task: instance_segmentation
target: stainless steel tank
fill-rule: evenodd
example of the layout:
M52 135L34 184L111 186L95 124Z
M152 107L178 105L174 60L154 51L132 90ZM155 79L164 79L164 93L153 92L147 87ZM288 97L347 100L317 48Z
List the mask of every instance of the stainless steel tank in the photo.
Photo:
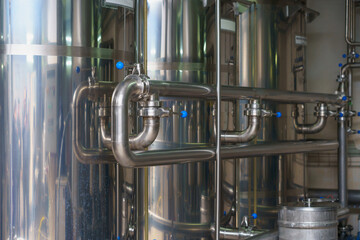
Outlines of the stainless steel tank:
M333 203L321 202L315 203L317 202L304 202L299 203L295 203L282 206L279 212L278 224L279 228L279 239L282 240L304 239L311 240L334 240L338 239L337 218L337 205Z
M72 145L72 127L71 116L73 92L81 81L86 81L91 74L90 67L97 67L97 78L106 81L113 81L117 77L124 77L114 70L114 59L124 59L127 63L133 61L133 14L126 9L102 6L101 1L77 0L35 0L31 1L11 0L0 0L0 121L1 125L0 134L0 207L0 239L115 239L119 231L116 215L119 210L116 199L121 189L116 189L125 178L121 170L116 171L115 165L82 164L73 154ZM82 131L88 135L83 143L87 147L98 147L98 123L95 117L96 106L89 101L83 104Z
M142 18L146 16L139 32L140 42L145 42L143 53L139 57L144 64L148 75L151 79L158 80L200 83L210 83L212 73L207 64L214 60L214 48L207 42L209 30L215 26L208 19L215 14L213 5L207 6L206 1L196 0L177 0L149 1L140 1L140 11L142 11ZM213 220L213 209L214 197L213 190L214 168L212 162L181 164L148 168L140 171L140 199L138 207L139 212L138 239L197 239L210 237L210 225ZM209 130L209 105L204 101L189 99L180 99L160 98L164 106L172 109L175 113L172 117L162 119L160 132L155 142L150 149L160 149L197 147L209 144L210 137ZM185 118L180 118L180 111L186 111L189 116Z
M297 36L305 36L305 22L303 14L294 12L290 13L286 11L294 3L282 1L257 1L245 10L240 11L237 20L236 53L236 85L247 87L256 87L286 90L304 90L304 71L295 71L296 66L304 69L305 63L305 46L295 42ZM237 224L241 224L241 220L245 215L249 216L253 213L257 213L259 217L255 222L258 226L271 229L275 227L277 214L276 205L289 201L293 201L304 195L304 188L306 184L304 167L306 158L304 154L287 155L244 159L240 159L235 162L236 174L236 200L238 212L237 217ZM303 139L301 135L296 136L292 123L291 113L293 106L289 105L284 105L263 101L265 108L283 113L280 119L264 118L257 138L254 142ZM244 102L240 101L235 104L234 126L225 130L240 130L246 128L246 120L243 116ZM230 167L224 170L229 174L233 172L234 167Z

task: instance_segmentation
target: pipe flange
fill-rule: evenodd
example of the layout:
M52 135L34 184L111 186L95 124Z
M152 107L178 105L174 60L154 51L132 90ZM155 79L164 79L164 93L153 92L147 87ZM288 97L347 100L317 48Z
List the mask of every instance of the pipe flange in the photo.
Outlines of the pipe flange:
M149 98L150 92L150 86L149 77L145 75L140 75L140 79L141 78L144 85L143 92L141 95L142 100L143 99L145 99Z
M244 110L244 114L245 116L260 117L261 115L261 109L246 109Z
M153 100L151 101L143 101L139 102L140 106L144 108L149 107L160 107L162 106L161 101Z
M327 105L323 103L319 103L321 104L318 104L315 108L314 116L321 117L328 117L329 115L329 110Z
M170 110L162 108L154 107L145 107L147 108L142 108L138 111L138 115L142 117L157 117L161 118L162 117L166 117L170 116L171 112Z

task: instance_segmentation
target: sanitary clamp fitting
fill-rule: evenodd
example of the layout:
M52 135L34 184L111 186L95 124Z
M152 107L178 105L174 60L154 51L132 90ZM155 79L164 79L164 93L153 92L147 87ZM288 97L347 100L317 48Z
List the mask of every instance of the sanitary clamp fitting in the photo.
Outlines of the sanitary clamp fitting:
M171 114L172 113L170 109L168 109L162 108L161 103L160 101L156 100L147 100L149 101L144 101L140 102L140 105L141 107L138 113L140 117L169 117Z

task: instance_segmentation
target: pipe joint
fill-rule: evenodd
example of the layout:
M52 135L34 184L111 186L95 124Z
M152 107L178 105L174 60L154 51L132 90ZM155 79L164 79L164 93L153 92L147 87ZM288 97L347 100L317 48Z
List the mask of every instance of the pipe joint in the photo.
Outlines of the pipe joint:
M172 113L171 109L162 108L162 104L160 101L156 100L147 100L149 101L144 101L140 102L141 109L139 110L138 115L142 117L157 117L161 118L164 117L168 117L173 114Z

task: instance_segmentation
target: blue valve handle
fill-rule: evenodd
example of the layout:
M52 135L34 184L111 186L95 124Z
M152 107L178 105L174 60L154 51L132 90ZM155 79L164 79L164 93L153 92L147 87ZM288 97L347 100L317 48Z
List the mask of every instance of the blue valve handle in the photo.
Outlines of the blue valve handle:
M189 114L185 111L181 111L181 113L180 117L182 118L186 118L188 115Z
M124 63L120 61L116 63L116 68L120 70L124 68Z
M276 112L275 114L277 115L274 115L278 118L280 118L282 116L281 112Z
M339 63L338 66L341 67L344 65L341 63Z
M339 115L339 117L344 117L344 113L340 112Z
M347 99L347 96L343 96L342 99L343 101L347 101L348 97Z
M360 112L358 112L357 115L358 116L360 117Z
M78 65L75 69L76 73L80 73L80 69L81 70L79 66Z
M258 217L259 216L255 213L254 212L251 216L254 218L252 219L257 219Z
M343 54L342 57L345 58L348 56L345 54Z

